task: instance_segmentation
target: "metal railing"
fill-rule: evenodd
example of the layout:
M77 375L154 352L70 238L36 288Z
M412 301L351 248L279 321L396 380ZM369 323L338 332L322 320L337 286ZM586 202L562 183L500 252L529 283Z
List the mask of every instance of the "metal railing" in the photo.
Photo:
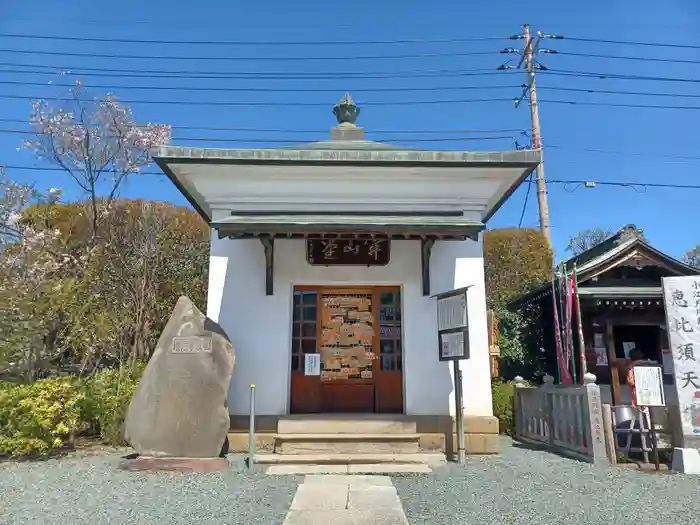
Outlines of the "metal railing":
M551 450L589 462L598 463L608 462L606 450L600 393L599 387L595 383L596 377L592 374L585 374L583 385L554 385L552 376L545 376L542 387L531 387L526 385L520 377L516 378L516 385L514 399L514 414L517 440L541 445Z

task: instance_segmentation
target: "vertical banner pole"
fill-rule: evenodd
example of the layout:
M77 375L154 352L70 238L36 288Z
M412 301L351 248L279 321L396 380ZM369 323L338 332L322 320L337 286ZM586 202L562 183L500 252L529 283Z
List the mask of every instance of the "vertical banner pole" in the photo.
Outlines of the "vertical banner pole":
M256 388L255 384L250 384L250 409L249 432L249 450L248 467L252 469L255 459L255 388Z
M576 266L574 263L573 274L573 278L575 297L575 305L577 314L578 334L580 357L580 367L582 383L583 383L583 377L587 372L585 349L585 343L583 331L581 307L578 284L578 275L576 270Z
M455 408L455 415L458 451L458 462L461 466L466 463L465 446L464 426L463 421L463 403L462 380L462 373L459 360L454 360L453 363L454 376Z

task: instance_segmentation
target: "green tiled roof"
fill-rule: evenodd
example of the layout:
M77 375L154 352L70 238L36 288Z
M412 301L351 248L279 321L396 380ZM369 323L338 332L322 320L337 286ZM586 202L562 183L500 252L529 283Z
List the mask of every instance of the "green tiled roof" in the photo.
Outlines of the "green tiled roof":
M253 214L235 215L214 221L211 226L219 231L220 235L242 234L247 235L272 234L339 233L361 233L399 235L443 235L447 237L474 237L485 228L482 222L458 216L423 215L376 215L310 214L278 213L267 215Z

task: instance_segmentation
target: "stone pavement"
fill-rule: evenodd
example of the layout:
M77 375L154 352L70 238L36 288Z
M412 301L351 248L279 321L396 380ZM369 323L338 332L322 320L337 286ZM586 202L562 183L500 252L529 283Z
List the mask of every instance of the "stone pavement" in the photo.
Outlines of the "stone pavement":
M409 525L395 488L389 476L355 475L307 475L297 491L283 525L364 525L368 524L385 525Z

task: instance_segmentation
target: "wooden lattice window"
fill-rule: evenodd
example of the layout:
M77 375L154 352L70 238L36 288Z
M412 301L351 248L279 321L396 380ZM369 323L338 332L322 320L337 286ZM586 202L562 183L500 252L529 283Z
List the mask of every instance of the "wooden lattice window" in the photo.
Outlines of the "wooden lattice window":
M304 372L304 353L317 353L317 328L318 292L313 290L295 289L293 296L292 350L291 355L291 370Z
M379 292L379 319L380 323L379 344L379 359L381 370L390 371L400 371L402 364L402 350L401 303L399 290Z

